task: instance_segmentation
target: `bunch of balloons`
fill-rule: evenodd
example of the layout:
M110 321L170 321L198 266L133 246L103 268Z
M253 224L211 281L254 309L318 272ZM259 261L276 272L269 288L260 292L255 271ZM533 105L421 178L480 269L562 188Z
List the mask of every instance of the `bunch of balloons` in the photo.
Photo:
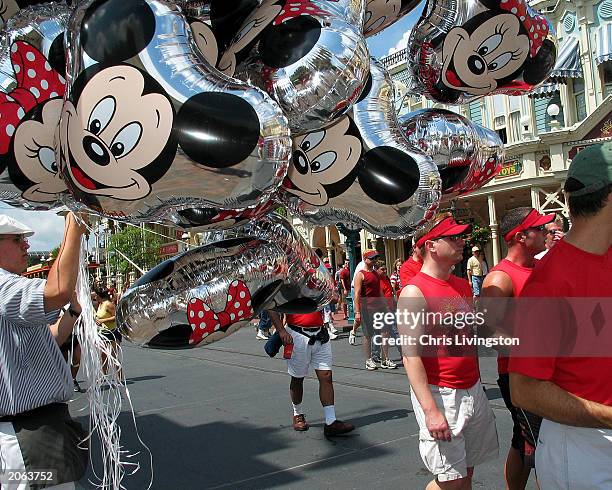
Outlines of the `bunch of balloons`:
M232 238L227 238L161 266L167 275L151 272L140 281L121 314L133 333L146 323L146 334L131 336L143 343L197 345L221 336L217 331L198 332L200 323L190 319L218 304L237 280L240 292L265 290L240 322L268 304L310 305L311 310L321 307L331 288L326 277L288 271L295 262L300 271L318 270L310 248L296 240L290 224L267 214L281 204L314 225L342 224L388 237L406 237L428 222L442 200L474 191L495 177L503 162L503 146L497 135L448 110L430 109L396 117L393 83L385 68L369 55L365 38L382 30L417 7L416 0L89 0L68 4L8 0L0 42L0 200L22 208L49 209L61 204L122 221L163 223L197 231L249 225ZM521 0L428 1L408 43L407 67L411 75L413 92L443 103L463 103L491 93L526 94L545 80L555 63L556 43L550 23ZM167 295L158 304L172 304L184 316L160 327L156 309L144 304L150 287ZM248 273L233 266L247 246L255 267L268 271L251 285ZM218 276L189 272L194 262L215 269L226 262L224 283L214 283ZM279 245L269 231L280 228L287 239ZM179 336L160 333L172 328Z

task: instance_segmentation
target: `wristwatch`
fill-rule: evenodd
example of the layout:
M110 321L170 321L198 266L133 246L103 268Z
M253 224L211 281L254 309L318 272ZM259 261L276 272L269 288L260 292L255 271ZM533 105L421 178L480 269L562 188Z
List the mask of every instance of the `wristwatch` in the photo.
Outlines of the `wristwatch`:
M81 315L81 311L76 311L71 303L68 306L68 308L66 310L71 316L75 318Z

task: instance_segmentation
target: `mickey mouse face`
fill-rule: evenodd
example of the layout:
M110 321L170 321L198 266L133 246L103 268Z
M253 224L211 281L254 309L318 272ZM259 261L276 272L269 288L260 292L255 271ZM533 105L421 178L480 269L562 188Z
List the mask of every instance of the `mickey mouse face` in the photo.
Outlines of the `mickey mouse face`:
M349 117L344 117L328 128L296 138L294 142L293 160L289 168L288 177L290 182L287 186L287 191L299 197L307 203L318 206L326 205L332 196L328 186L341 182L353 172L359 162L362 149L360 140L356 137L347 133L350 123Z
M400 14L401 0L367 0L366 5L364 28L364 35L371 35L378 31L386 24L397 18Z
M493 14L486 12L465 23L463 27L454 27L446 34L442 50L443 67L442 74L442 82L449 88L466 92L473 95L485 95L496 89L502 80L520 70L529 55L530 44L528 36L521 32L521 25L518 17L510 13Z
M258 35L262 33L264 30L282 10L281 6L277 4L277 0L264 0L261 6L252 12L244 22L240 30L236 35L230 45L224 53L219 62L218 69L224 73L231 76L234 74L237 62L235 55L251 44Z
M151 182L142 173L146 167L156 164L156 160L164 151L170 139L174 117L174 111L168 98L160 93L147 93L145 89L145 73L129 65L119 65L101 70L89 79L87 72L81 75L86 84L76 101L76 106L69 100L65 105L62 121L68 159L66 163L68 175L77 188L86 193L126 200L135 200L148 195L151 190ZM172 162L171 158L164 163L168 166Z
M194 19L190 24L194 38L195 43L206 61L213 66L216 66L218 55L218 45L214 34L210 27L205 23Z
M9 165L11 175L21 172L23 178L13 179L18 185L20 181L28 182L26 186L21 186L24 198L36 202L47 202L56 200L58 195L66 190L66 186L58 171L54 149L54 135L60 116L63 102L61 98L56 98L48 101L42 107L42 111L39 106L33 111L25 116L15 132L13 142L13 160Z

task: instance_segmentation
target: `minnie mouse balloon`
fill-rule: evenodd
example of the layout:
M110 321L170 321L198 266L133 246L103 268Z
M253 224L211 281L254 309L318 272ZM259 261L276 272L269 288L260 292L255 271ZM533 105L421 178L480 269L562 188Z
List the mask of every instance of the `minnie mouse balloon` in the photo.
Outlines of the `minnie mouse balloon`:
M476 0L469 2L451 2L444 0L428 0L424 13L413 29L408 44L409 53L408 68L413 71L418 92L442 103L463 104L481 96L499 93L510 95L523 95L528 93L547 78L554 66L556 58L556 39L552 27L547 19L533 10L525 0Z
M287 278L274 298L273 303L269 308L276 311L286 313L310 313L321 309L330 302L334 289L333 279L315 252L304 239L292 226L286 219L276 213L271 213L242 227L227 231L206 233L206 240L233 237L255 236L278 245L286 254L288 261L288 269Z
M265 0L246 20L238 33L219 61L218 68L225 73L250 82L265 90L277 100L288 118L293 135L319 129L348 111L361 92L368 75L369 59L367 47L362 33L363 9L363 0Z
M365 13L365 20L363 32L366 37L374 35L402 18L418 6L421 0L366 0Z
M54 136L59 122L65 85L65 69L63 39L69 15L69 8L63 4L51 3L26 8L10 19L4 29L0 50L0 86L5 91L0 94L0 199L11 205L28 209L47 209L61 205L60 198L65 194L66 186L59 174L54 152Z
M371 78L363 92L360 100L353 106L352 113L324 129L295 138L293 158L281 197L291 210L313 224L328 225L339 223L369 230L373 233L387 237L408 235L432 216L438 206L440 198L440 178L438 170L432 159L421 151L409 146L402 133L395 114L393 88L390 77L381 65L373 58L371 68Z
M473 123L461 115L442 109L423 109L399 117L400 126L408 142L413 146L419 148L433 159L439 169L442 182L442 191L446 199L459 194L464 194L478 189L495 177L501 169L504 159L504 146L496 132Z
M205 345L223 338L245 325L263 309L267 307L287 277L287 257L277 245L250 236L221 241L191 250L163 262L143 276L122 296L117 308L117 321L124 334L130 341L143 346L166 348L187 348Z
M192 208L213 208L217 210L244 210L264 202L276 190L285 174L290 153L290 137L286 119L277 104L265 93L244 83L223 76L200 56L188 24L179 7L165 0L97 0L81 3L72 16L67 40L70 51L68 93L64 104L57 151L68 188L79 202L103 215L135 221L170 220L177 211Z

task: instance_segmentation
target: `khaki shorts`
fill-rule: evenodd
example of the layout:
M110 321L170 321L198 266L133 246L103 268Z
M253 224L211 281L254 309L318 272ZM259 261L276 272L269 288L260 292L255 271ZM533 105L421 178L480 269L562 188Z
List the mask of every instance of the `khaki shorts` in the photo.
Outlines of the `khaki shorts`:
M450 442L435 440L430 434L426 426L424 412L411 389L411 396L413 407L419 427L419 448L422 459L426 467L441 482L454 480L466 477L468 468L498 457L499 448L494 416L485 393L480 382L468 389L456 389L429 385L435 403L445 415L452 433L452 438Z

